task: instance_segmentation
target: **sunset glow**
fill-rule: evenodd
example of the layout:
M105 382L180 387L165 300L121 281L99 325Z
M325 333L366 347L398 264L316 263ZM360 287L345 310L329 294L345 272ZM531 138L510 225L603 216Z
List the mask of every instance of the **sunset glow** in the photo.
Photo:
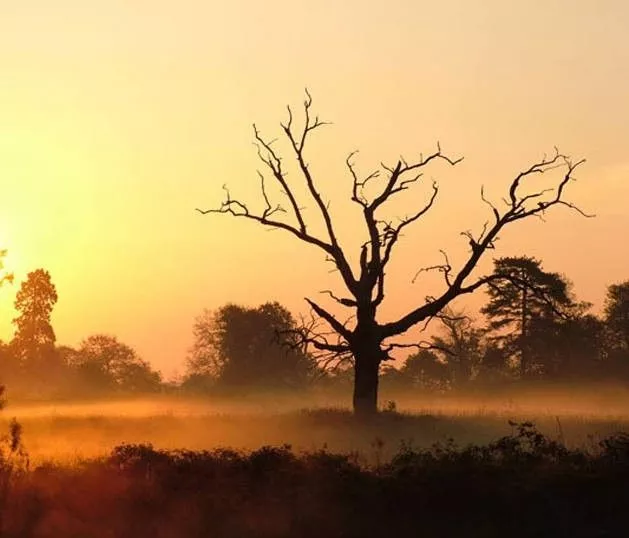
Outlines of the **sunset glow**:
M308 311L303 298L335 286L336 278L318 252L279 232L266 232L251 224L215 215L201 216L194 209L218 206L224 183L254 206L260 203L251 125L254 121L269 139L280 135L288 103L299 109L306 86L312 93L316 112L334 124L318 132L308 153L314 175L340 224L343 240L357 256L365 232L346 205L351 183L343 164L348 153L358 148L357 165L365 172L402 154L410 159L441 144L446 152L466 159L454 168L437 165L429 171L442 187L434 211L400 242L382 315L403 313L440 284L431 277L409 285L418 268L440 262L441 247L459 262L468 248L459 232L480 229L489 214L479 195L481 185L498 202L516 173L556 147L576 158L587 158L567 197L597 217L589 220L561 208L544 222L526 222L503 233L497 255L529 254L541 258L549 270L563 272L573 280L577 294L600 309L607 284L628 278L629 122L629 4L623 1L445 2L274 1L86 2L82 0L24 0L0 5L0 184L0 249L8 249L5 267L15 273L16 284L0 289L0 340L11 339L14 295L28 271L41 267L48 269L60 295L53 318L59 344L74 345L96 331L115 334L168 375L182 369L195 315L230 301L250 305L276 299L296 313Z

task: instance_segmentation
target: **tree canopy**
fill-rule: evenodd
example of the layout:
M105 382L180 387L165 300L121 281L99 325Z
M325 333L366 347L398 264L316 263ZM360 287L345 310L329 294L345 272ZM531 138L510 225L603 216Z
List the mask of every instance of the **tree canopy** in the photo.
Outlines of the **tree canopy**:
M505 351L519 361L520 377L526 377L535 366L533 358L535 341L541 338L544 331L551 330L555 321L577 307L571 295L569 282L559 274L544 271L539 260L526 256L497 258L494 262L494 274L503 275L509 278L496 280L486 289L490 300L482 310L489 320L489 330L495 334L494 338L500 341Z
M294 341L295 321L288 310L276 302L269 302L253 308L232 304L225 305L213 312L207 310L196 320L193 331L195 340L188 359L189 374L212 376L222 387L282 387L301 386L307 381L313 370L313 362L309 357Z
M159 373L153 370L150 365L139 356L133 348L121 342L114 336L103 334L98 334L87 337L75 352L68 350L68 358L70 366L75 370L81 387L93 393L121 392L126 393L144 393L158 391L161 380Z

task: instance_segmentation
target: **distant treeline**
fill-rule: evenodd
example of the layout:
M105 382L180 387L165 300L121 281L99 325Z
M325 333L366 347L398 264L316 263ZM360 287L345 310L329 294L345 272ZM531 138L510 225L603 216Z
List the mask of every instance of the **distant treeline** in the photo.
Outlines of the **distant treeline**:
M165 391L188 393L208 393L230 391L301 389L310 386L344 385L352 380L352 357L319 355L316 350L303 345L302 331L313 329L297 321L286 308L276 302L269 302L256 308L227 304L215 310L205 310L196 320L193 327L194 342L186 361L186 374L176 381L164 382L159 374L129 346L108 335L98 334L87 337L76 349L57 345L50 315L57 300L57 292L47 271L39 269L29 274L16 296L15 335L9 343L0 343L0 381L7 386L13 397L101 396L111 394L138 394ZM590 313L591 305L578 300L566 276L545 271L540 261L528 256L496 259L494 271L514 277L487 288L487 299L478 316L484 318L484 324L461 312L446 309L433 322L440 324L435 336L410 348L411 352L400 367L385 365L381 370L381 382L391 388L443 391L455 389L484 388L522 380L541 380L562 382L601 381L629 384L629 281L608 286L603 314L599 316Z

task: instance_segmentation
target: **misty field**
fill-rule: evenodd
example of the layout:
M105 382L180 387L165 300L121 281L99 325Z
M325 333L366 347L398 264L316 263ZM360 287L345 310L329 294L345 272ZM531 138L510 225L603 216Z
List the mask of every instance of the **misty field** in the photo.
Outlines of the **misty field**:
M4 538L166 538L193 537L244 538L425 536L436 537L557 537L626 536L625 508L629 502L629 435L628 399L621 389L596 390L545 394L540 391L509 397L435 396L422 398L398 396L399 411L391 402L373 421L361 421L327 395L312 396L302 410L303 399L274 395L265 398L194 400L171 397L121 401L34 403L9 406L3 413L6 428L12 415L23 425L23 440L28 458L5 442L0 477L0 535Z
M369 423L356 421L342 398L322 393L314 393L307 396L274 395L233 398L194 399L165 396L149 399L40 403L15 403L6 407L0 418L0 427L5 428L14 416L23 427L23 443L33 463L48 461L74 461L108 455L116 446L123 444L150 444L159 449L209 450L219 448L253 450L266 445L276 446L289 445L297 452L325 449L333 452L356 453L367 462L388 458L403 445L423 448L452 439L461 446L470 443L485 444L514 431L508 421L531 421L544 434L571 447L589 449L601 439L618 432L629 431L629 394L623 389L608 386L557 390L536 389L520 393L476 396L388 394L392 400L384 400L383 407L390 409Z

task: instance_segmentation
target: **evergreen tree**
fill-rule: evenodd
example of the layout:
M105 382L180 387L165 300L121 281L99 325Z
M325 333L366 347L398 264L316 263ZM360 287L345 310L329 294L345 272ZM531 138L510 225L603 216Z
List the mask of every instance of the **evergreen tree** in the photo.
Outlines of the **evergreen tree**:
M11 345L11 351L18 362L29 387L35 391L39 391L53 379L56 380L60 374L61 366L56 353L55 346L56 337L51 322L51 315L58 298L56 290L49 273L41 268L27 274L27 279L22 283L16 297L14 305L18 315L13 321L16 329Z
M544 339L551 322L561 318L563 314L574 310L577 306L571 296L569 282L560 274L547 272L542 269L540 261L529 256L499 258L494 261L494 273L506 277L496 281L488 288L489 302L481 311L489 318L489 331L493 333L493 337L509 355L518 361L520 378L524 378L538 370L543 357L535 356L540 338Z

